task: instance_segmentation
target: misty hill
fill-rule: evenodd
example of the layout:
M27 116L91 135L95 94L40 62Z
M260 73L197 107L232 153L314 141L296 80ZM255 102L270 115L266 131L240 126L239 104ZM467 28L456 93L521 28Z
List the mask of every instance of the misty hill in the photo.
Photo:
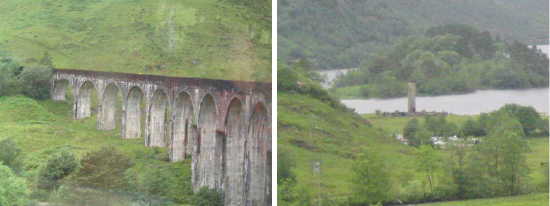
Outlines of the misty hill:
M457 23L471 25L480 30L499 35L502 39L510 41L516 40L526 44L546 44L548 37L548 1L542 0L524 0L520 1L502 0L421 0L417 1L401 0L370 0L366 1L346 0L321 0L317 1L305 0L280 0L279 5L279 55L285 59L306 58L316 66L323 69L356 67L366 57L372 52L386 47L402 36L423 34L426 29L437 25Z

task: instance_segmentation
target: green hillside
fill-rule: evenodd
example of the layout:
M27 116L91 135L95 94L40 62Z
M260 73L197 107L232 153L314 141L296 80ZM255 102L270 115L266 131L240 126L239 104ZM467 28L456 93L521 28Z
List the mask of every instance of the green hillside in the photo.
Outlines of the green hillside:
M385 117L370 115L360 116L341 105L309 77L316 73L307 69L300 63L288 66L280 64L278 75L278 128L279 180L286 180L279 183L279 205L312 205L320 201L328 205L347 205L357 188L354 167L365 151L378 155L383 161L390 186L385 203L415 203L427 201L441 201L459 197L445 197L457 188L451 173L457 152L453 146L433 149L434 162L439 162L439 168L434 170L434 181L439 191L434 194L428 194L426 175L419 167L422 149L400 143L393 135L401 133L407 123L413 117ZM528 171L524 184L527 193L538 193L544 191L545 176L543 163L548 159L548 138L528 137L525 142L529 148L525 155ZM517 205L535 203L548 203L540 194L511 197ZM447 118L448 122L460 125L469 119L479 117L451 115ZM475 157L475 146L466 150L470 158ZM320 162L320 170L315 169L316 162ZM531 201L528 197L537 197L538 199ZM492 199L478 203L486 203ZM290 172L285 172L288 167Z
M471 25L482 31L488 31L506 40L517 40L527 44L546 44L548 37L548 1L540 0L524 0L520 1L500 0L424 0L420 1L398 0L375 0L361 1L345 0L341 1L329 0L299 0L295 1L281 0L278 7L279 49L279 56L290 60L294 58L306 58L319 68L326 69L357 67L361 62L373 52L392 44L397 39L404 36L421 34L428 28L439 25L457 23Z
M104 71L151 74L222 79L271 81L271 1L197 0L59 0L36 1L32 0L5 0L0 3L0 52L10 55L24 66L51 61L52 65L57 68L71 68Z
M109 131L97 131L95 118L89 118L82 120L73 120L70 112L71 105L67 103L54 102L50 100L38 101L22 96L13 97L0 97L0 137L0 141L10 139L14 141L21 150L21 160L23 164L23 170L19 175L25 179L33 202L66 203L60 205L136 205L136 201L140 198L154 202L154 200L163 200L163 202L152 204L173 205L179 205L189 202L192 196L190 180L191 180L190 161L171 163L167 161L168 155L165 149L144 147L143 139L122 139L119 133L120 129ZM49 192L38 187L40 171L48 163L48 159L62 149L67 149L75 153L79 160L89 153L97 151L105 147L113 147L129 158L132 163L131 167L120 177L115 181L124 183L127 187L114 190L100 187L92 190L72 189L70 188L80 186L72 175L63 180L61 189ZM116 168L110 168L107 176L117 174L111 174ZM107 174L95 174L101 176ZM97 182L97 184L108 184Z

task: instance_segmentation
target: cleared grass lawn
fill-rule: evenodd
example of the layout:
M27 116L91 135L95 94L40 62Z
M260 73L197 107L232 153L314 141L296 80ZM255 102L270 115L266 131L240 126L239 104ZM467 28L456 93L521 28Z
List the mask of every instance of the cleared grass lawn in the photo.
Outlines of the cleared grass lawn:
M528 195L524 195L511 197L507 197L486 199L469 200L461 201L456 201L435 203L425 204L421 204L421 206L549 206L549 200L548 202L549 194L530 194Z

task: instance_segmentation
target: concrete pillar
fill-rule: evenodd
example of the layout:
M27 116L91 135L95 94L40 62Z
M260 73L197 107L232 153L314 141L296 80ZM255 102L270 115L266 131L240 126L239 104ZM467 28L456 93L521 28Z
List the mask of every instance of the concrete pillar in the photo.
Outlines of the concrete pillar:
M225 141L223 158L224 157L223 165L224 171L224 188L225 206L238 206L245 205L244 198L244 191L245 187L244 183L245 175L244 177L245 151L245 140L246 134L243 125L244 116L242 106L239 100L235 99L230 104L225 122L226 123L225 127L227 136Z
M103 96L98 107L99 111L97 120L98 122L98 130L112 130L116 128L116 104L118 93L118 89L114 86L108 86L103 93Z
M415 100L416 96L416 83L414 82L409 82L408 85L408 112L409 114L413 114L416 113L416 104Z
M248 156L247 165L248 174L245 184L249 184L246 194L247 199L246 202L246 206L256 206L265 205L266 199L266 176L267 172L266 168L267 164L266 163L268 150L266 142L270 134L267 134L269 127L267 117L267 113L264 107L257 105L253 111L248 132L247 149Z
M76 107L77 105L76 112L76 119L83 119L91 116L91 109L92 103L91 99L92 97L93 85L90 84L92 83L85 82L79 89L78 93Z
M128 98L125 105L125 123L124 127L125 129L124 133L123 138L140 138L142 133L142 113L141 103L143 98L144 98L143 94L139 88L132 88L129 93Z
M221 173L219 161L220 157L216 155L219 144L219 139L221 138L216 132L216 107L212 96L208 95L202 99L200 106L199 119L198 126L199 136L197 144L199 145L197 157L193 156L193 158L198 158L196 173L192 175L197 179L195 190L201 187L218 188L221 184L221 178L217 173Z
M174 105L173 110L172 125L171 142L170 146L171 150L171 154L170 159L174 162L184 160L187 154L191 155L192 149L190 144L194 143L192 136L191 128L193 123L193 116L194 114L192 102L190 96L182 92L176 99L172 105Z
M151 102L149 113L149 119L148 123L149 133L149 140L150 138L149 146L154 147L166 147L166 140L165 142L166 134L165 136L167 122L165 121L166 115L167 104L168 104L166 95L161 92L157 92L153 98Z
M67 84L69 84L65 81L61 80L53 80L52 97L53 100L56 101L64 101L66 100L65 96L66 97Z

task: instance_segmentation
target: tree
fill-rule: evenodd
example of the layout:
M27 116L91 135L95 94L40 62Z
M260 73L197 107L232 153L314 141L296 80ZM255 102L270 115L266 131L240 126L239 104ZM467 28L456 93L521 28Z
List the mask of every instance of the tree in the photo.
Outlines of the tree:
M435 182L435 174L441 167L442 159L439 155L436 150L434 150L432 146L428 145L422 145L416 150L417 164L417 170L424 174L426 182L429 188L429 192L424 194L432 194L434 190L433 190Z
M497 113L500 123L479 146L479 154L482 158L483 163L487 169L488 175L496 178L496 181L498 192L503 195L518 195L522 190L521 186L527 182L529 169L526 164L525 154L530 151L527 142L523 139L524 135L520 123L509 114L505 112Z
M416 145L417 142L420 142L415 138L417 137L416 134L420 128L419 122L416 118L412 118L414 119L409 120L403 130L403 135L406 140L407 138L408 143L414 145Z
M14 172L19 173L21 170L23 165L22 158L22 152L21 150L13 140L9 139L5 139L1 141L0 142L0 163L11 168Z
M507 104L499 109L499 111L505 111L507 112L514 117L520 122L524 132L527 135L533 135L540 126L540 121L542 121L542 119L539 114L533 107L527 106L523 106L515 104Z
M59 186L59 181L66 177L77 169L79 165L75 155L69 150L65 148L63 148L51 156L48 160L45 166L40 169L39 172L38 186L43 189L49 189L47 190L57 189Z
M13 173L11 169L4 165L0 163L0 205L11 206L24 206L28 205L30 192L24 179L25 178L18 177Z
M18 75L18 79L21 83L23 91L23 94L29 97L36 99L47 99L50 94L50 83L51 77L53 73L52 69L47 67L25 67L22 72Z
M357 157L352 167L353 175L352 179L353 181L353 195L351 199L352 205L374 204L375 203L388 201L391 187L391 183L388 168L383 158L375 151L366 150Z
M461 128L460 129L460 136L465 137L477 137L484 136L486 135L479 122L470 118L465 122L464 122Z

